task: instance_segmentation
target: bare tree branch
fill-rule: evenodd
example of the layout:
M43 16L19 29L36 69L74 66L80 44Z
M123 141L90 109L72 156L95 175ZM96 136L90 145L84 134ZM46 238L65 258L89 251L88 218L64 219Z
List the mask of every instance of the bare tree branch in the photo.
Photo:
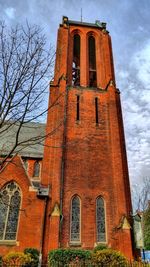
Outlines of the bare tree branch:
M140 211L145 211L147 209L150 198L150 178L148 177L147 177L143 179L143 183L142 183L139 185L135 184L132 186L133 190L132 191L133 205L134 209Z
M17 130L15 134L15 141L10 150L2 161L1 164L8 159L19 145L24 145L38 142L38 137L34 138L34 137L29 140L20 141L19 137L22 127L29 122L35 121L39 121L47 111L47 107L45 107L45 96L47 92L49 81L52 77L55 54L52 47L47 48L46 39L40 27L35 25L31 26L27 22L25 27L18 25L14 28L8 29L4 22L0 22L0 137L2 137L6 132L11 131L12 126L17 125ZM52 108L59 102L59 96L58 98L51 108ZM39 141L41 140L41 136L39 136Z

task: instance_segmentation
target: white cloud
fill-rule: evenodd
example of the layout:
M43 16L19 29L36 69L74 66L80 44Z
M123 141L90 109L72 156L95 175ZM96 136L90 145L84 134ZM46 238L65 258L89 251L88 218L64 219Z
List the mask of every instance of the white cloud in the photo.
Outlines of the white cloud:
M124 71L122 70L118 71L117 74L119 79L124 79L128 78L129 74L125 69Z
M150 40L148 40L144 46L140 50L135 53L131 60L131 67L134 67L136 69L137 73L137 77L143 84L146 87L150 86Z
M11 7L9 7L4 10L5 14L9 17L7 18L14 19L15 17L15 8Z

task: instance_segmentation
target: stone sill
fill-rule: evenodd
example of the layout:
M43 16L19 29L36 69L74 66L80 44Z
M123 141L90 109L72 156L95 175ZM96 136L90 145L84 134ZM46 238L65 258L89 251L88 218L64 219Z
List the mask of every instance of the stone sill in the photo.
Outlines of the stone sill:
M101 245L103 246L107 246L107 241L105 242L96 242L94 243L94 247Z
M0 240L0 246L19 246L19 242L15 240Z
M70 242L69 245L71 247L81 247L82 245L82 243L80 242Z

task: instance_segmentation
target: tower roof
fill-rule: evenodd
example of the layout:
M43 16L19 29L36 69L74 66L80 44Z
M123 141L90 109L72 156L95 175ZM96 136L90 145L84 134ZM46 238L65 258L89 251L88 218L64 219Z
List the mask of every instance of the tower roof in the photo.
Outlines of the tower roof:
M69 20L67 16L63 16L62 21L62 25L66 24L66 25L70 26L68 25L76 25L80 26L87 27L106 29L106 23L104 22L100 22L100 20L96 20L95 23L90 23L86 22L78 21Z

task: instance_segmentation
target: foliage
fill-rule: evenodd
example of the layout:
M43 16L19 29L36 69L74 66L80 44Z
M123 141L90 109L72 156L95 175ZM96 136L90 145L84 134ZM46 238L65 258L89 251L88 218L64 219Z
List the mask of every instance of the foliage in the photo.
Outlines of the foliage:
M92 258L93 258L93 262L97 265L101 267L102 266L116 267L117 266L122 267L126 267L127 265L127 260L120 252L110 249L102 249L104 250L99 250L93 253Z
M150 205L146 211L145 211L143 215L144 229L144 243L145 249L150 250Z
M94 249L93 252L96 252L100 250L107 249L107 245L101 244L97 245Z
M0 266L2 266L2 256L0 254Z
M30 256L32 260L32 262L28 264L28 263L24 266L28 267L33 267L31 266L37 267L38 266L39 258L39 251L37 249L33 248L26 248L24 251L25 254Z
M32 261L32 260L29 254L26 254L22 252L11 252L7 254L3 257L3 265L4 267L8 265L9 266L21 266L26 264L30 264Z
M48 259L49 266L54 267L58 267L56 266L63 267L68 266L68 264L71 264L71 266L78 266L79 262L81 266L88 262L91 258L91 252L87 250L73 249L57 249L49 252Z

